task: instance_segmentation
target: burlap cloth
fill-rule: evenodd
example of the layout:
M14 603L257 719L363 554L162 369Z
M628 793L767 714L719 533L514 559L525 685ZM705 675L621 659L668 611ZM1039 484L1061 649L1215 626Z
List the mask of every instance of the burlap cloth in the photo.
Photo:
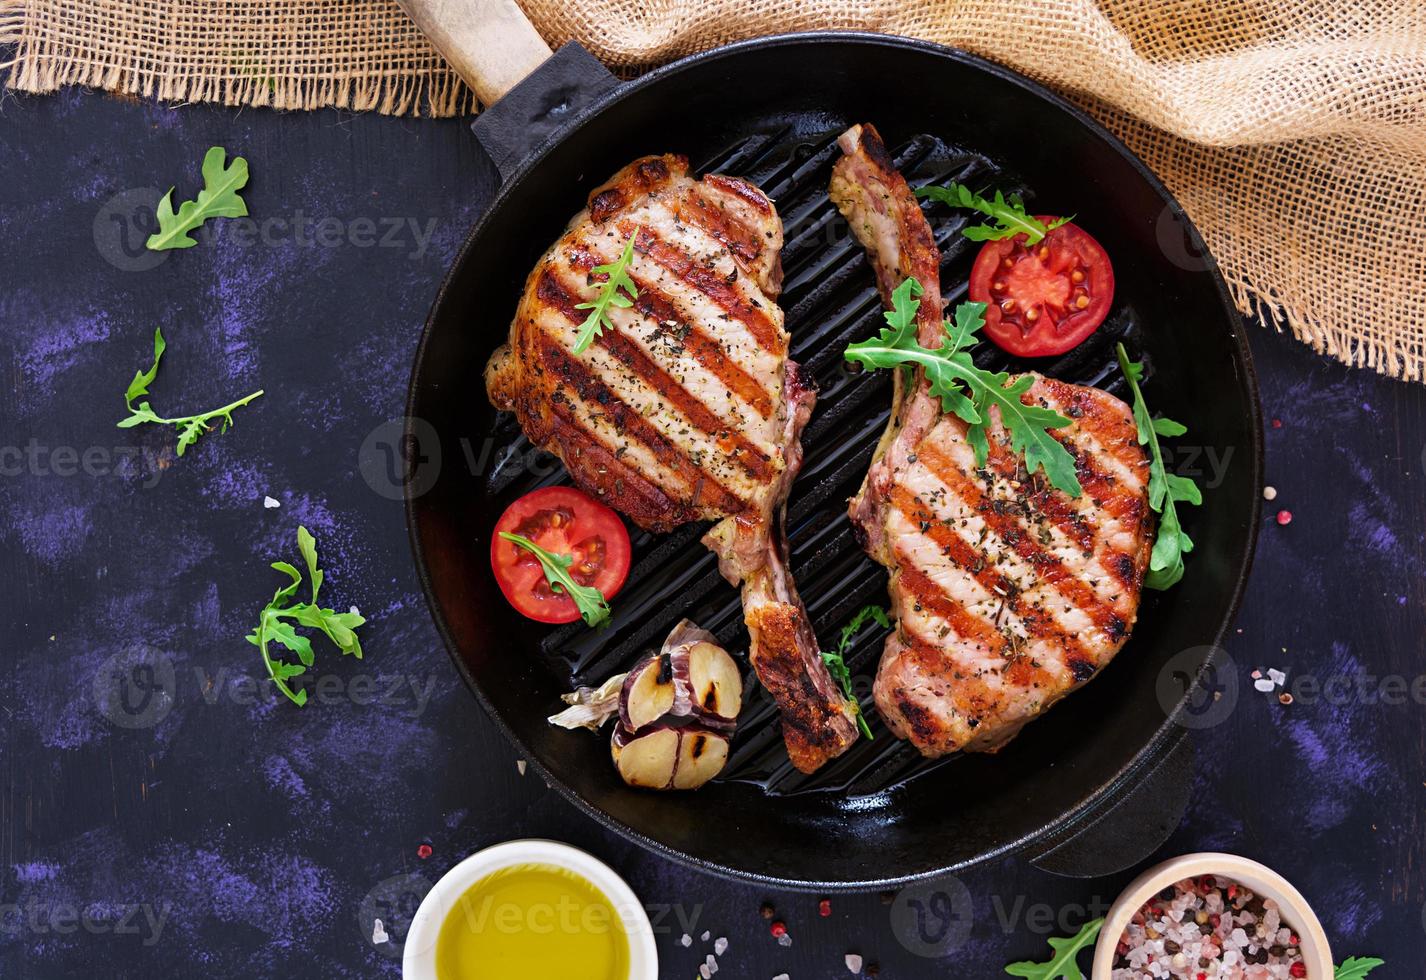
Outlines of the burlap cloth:
M616 69L631 72L731 40L775 32L827 28L874 30L940 41L1002 62L1065 93L1107 124L1164 179L1202 231L1241 309L1343 361L1419 382L1426 377L1426 0L650 0L521 0L529 15L552 45L576 38ZM451 115L474 111L470 95L391 0L0 0L0 44L10 44L8 86L35 93L75 83L165 100L297 108L332 106L397 114Z

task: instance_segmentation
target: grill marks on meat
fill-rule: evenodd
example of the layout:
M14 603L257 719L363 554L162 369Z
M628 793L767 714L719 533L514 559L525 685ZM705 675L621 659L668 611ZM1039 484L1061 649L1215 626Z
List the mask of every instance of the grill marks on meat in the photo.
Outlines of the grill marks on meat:
M920 343L932 349L940 345L942 303L939 280L940 255L929 226L911 190L895 167L873 125L855 125L838 139L844 155L834 165L830 186L830 196L870 255L882 301L890 308L892 291L907 277L916 277L923 290L917 314L917 332ZM919 367L909 388L902 371L894 372L893 410L887 427L876 448L866 477L849 510L853 526L869 555L889 568L893 561L879 516L894 472L924 433L939 419L940 402L929 394Z
M870 554L891 569L890 591L899 626L886 643L874 688L875 703L890 729L930 757L960 750L995 751L1063 696L1092 678L1120 650L1134 622L1151 546L1152 520L1146 496L1147 465L1128 406L1106 392L1037 376L1022 400L1055 409L1073 421L1053 434L1073 453L1084 494L1073 499L1025 472L994 409L988 429L989 453L985 466L977 465L962 420L942 412L918 372L909 391L897 390L894 416L849 513ZM917 331L924 346L940 344L939 258L923 215L871 126L858 126L841 137L845 156L835 165L831 194L871 257L884 300L906 275L916 275L924 289Z
M787 339L773 298L780 280L781 225L767 200L758 190L735 179L692 181L683 158L667 156L637 160L590 196L590 205L537 265L512 327L511 344L497 353L487 370L487 384L496 406L515 411L532 443L566 443L559 453L580 483L650 530L665 531L691 520L718 518L755 504L765 488L776 483L784 463L777 440ZM609 310L614 325L579 356L571 352L588 311L574 308L598 295L592 267L617 260L631 235L636 235L630 274L641 294L633 308ZM578 462L591 453L599 461L586 467Z
M668 155L638 159L590 195L589 203L531 272L506 344L486 367L487 389L495 406L515 412L529 440L559 456L577 483L650 531L662 532L693 520L720 520L704 540L718 553L723 576L743 588L744 613L753 639L750 660L782 711L784 737L795 765L809 772L856 741L855 716L823 665L804 610L788 573L782 521L786 496L801 461L799 436L816 396L787 358L788 338L776 299L781 286L782 225L768 197L747 181L717 174L694 180L683 157ZM618 258L632 236L635 248L628 272L639 292L632 306L608 310L612 324L581 354L572 353L580 328L604 280L591 270Z
M1094 676L1120 649L1134 621L1151 545L1151 520L1146 497L1147 466L1104 465L1104 460L1137 448L1136 431L1129 409L1108 393L1038 378L1025 397L1066 414L1073 403L1092 397L1104 411L1084 415L1057 434L1073 453L1086 487L1097 472L1103 483L1074 500L1025 473L1012 454L997 415L990 429L991 454L985 467L977 466L961 420L946 415L916 444L913 461L896 471L884 520L886 537L894 542L893 591L899 617L899 631L888 640L873 692L888 727L929 755L998 748L1054 702Z

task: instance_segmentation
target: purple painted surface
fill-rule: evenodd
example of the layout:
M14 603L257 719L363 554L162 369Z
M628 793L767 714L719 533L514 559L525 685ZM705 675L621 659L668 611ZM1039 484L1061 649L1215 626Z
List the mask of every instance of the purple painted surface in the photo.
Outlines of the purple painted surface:
M832 918L817 917L815 896L772 895L675 867L601 831L515 764L517 759L462 687L427 618L407 548L401 506L370 487L357 466L363 439L402 410L411 354L440 277L491 187L463 123L138 105L70 90L51 99L6 98L0 119L0 351L10 383L0 388L0 556L6 676L0 699L5 785L0 801L0 977L398 976L395 944L372 945L369 919L379 911L394 935L426 883L475 848L517 836L551 836L586 847L620 869L655 910L667 976L691 976L707 950L698 935L729 936L724 977L837 977L849 948L882 965L882 977L995 977L1006 961L1047 953L1041 909L1073 926L1115 897L1130 873L1085 882L1054 877L1012 858L966 873L968 935L948 956L930 959L878 895L835 897ZM1317 902L1340 954L1379 953L1391 963L1374 977L1416 977L1425 958L1426 686L1423 682L1426 391L1331 365L1283 337L1254 333L1266 402L1269 482L1278 489L1231 654L1241 677L1239 701L1222 724L1194 734L1199 762L1190 813L1161 856L1207 848L1238 851L1278 867ZM281 579L266 564L295 558L298 523L317 534L332 605L363 610L365 661L321 659L328 692L300 711L259 685L257 653L242 639ZM203 150L218 143L250 160L252 215L289 222L244 239L233 225L145 270L141 227L107 207L124 191L173 183L191 195ZM177 460L168 431L117 428L125 383L148 359L155 325L171 343L152 400L175 413L221 403L262 386L268 393ZM1345 685L1342 696L1300 696L1290 708L1253 690L1248 670L1266 666ZM796 938L792 949L775 946L757 909L774 900ZM1291 526L1271 523L1277 507L1293 510Z

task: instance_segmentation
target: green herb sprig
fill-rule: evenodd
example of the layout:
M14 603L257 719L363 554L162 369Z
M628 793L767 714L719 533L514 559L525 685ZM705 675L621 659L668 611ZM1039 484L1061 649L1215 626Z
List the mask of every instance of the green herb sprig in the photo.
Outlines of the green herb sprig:
M238 192L246 185L249 176L247 160L236 156L230 164L226 164L226 148L214 146L205 153L201 170L205 185L195 200L183 202L175 214L172 204L172 186L158 204L156 214L159 230L146 240L146 248L155 251L188 248L198 243L188 234L212 217L242 217L248 214L246 205Z
M847 648L854 637L870 619L884 628L890 628L891 624L887 610L877 605L868 605L859 610L843 629L835 652L822 651L821 656L830 674L843 690L847 698L854 704L859 730L870 741L874 737L855 697L849 669L844 659Z
M1180 581L1184 573L1183 556L1194 548L1193 542L1183 529L1176 511L1176 503L1201 504L1201 492L1193 480L1167 472L1158 437L1170 438L1186 434L1186 427L1170 418L1151 418L1139 386L1143 373L1142 363L1129 361L1124 345L1116 344L1117 359L1132 392L1132 407L1139 444L1148 446L1150 454L1149 501L1151 507L1160 517L1144 585L1151 589L1166 590Z
M128 428L147 423L176 426L179 431L176 453L180 456L205 433L211 430L210 422L221 418L221 431L226 431L233 423L232 412L246 405L265 393L260 389L238 400L214 410L195 415L172 418L160 417L146 400L134 404L135 399L148 394L149 386L155 380L166 345L160 329L156 328L154 338L154 360L148 371L138 371L125 392L125 401L130 415L117 423L117 427Z
M1050 938L1048 942L1055 954L1050 960L1040 963L1025 961L1010 964L1004 969L1007 974L1032 980L1083 980L1083 975L1076 961L1077 955L1097 937L1104 923L1104 918L1098 918L1085 924L1075 936L1068 938Z
M927 185L915 190L916 197L931 199L951 206L977 211L993 219L997 224L973 226L963 229L963 236L974 241L1002 240L1020 234L1026 235L1026 244L1035 245L1051 231L1073 220L1073 216L1059 218L1047 224L1027 213L1020 199L1013 195L1008 199L998 189L992 199L977 195L964 185L953 182L945 186Z
M943 323L947 340L935 351L921 346L916 336L915 319L923 289L916 279L908 278L892 292L892 309L884 314L888 325L873 339L849 345L844 357L869 369L912 365L922 367L933 394L941 398L944 409L955 414L968 424L967 436L978 465L985 466L988 456L987 424L991 405L997 408L1015 453L1023 456L1028 473L1041 468L1052 485L1075 498L1082 494L1073 456L1049 431L1069 425L1071 420L1048 408L1024 404L1020 397L1035 381L1028 374L1011 382L1007 372L992 373L974 365L969 351L984 321L985 303L961 303L954 312L954 323Z
M580 585L568 571L574 560L573 556L550 552L527 538L501 530L500 537L529 552L539 560L552 591L565 593L572 599L586 624L592 627L603 626L609 621L612 612L605 597L597 587Z
M610 306L622 309L631 307L638 294L637 288L627 271L632 259L635 241L641 229L635 228L617 261L593 267L591 276L604 274L607 278L595 300L576 304L575 309L590 309L590 313L581 326L573 350L575 354L583 353L606 328L613 329L614 325L608 313Z
M1335 968L1335 980L1360 980L1377 967L1383 965L1385 961L1375 957L1350 957Z
M308 698L305 690L293 690L288 681L305 673L314 664L315 654L308 638L296 632L294 624L318 629L344 654L362 658L363 652L355 630L366 620L356 611L342 613L318 606L318 595L324 576L317 564L316 540L304 526L299 526L297 533L298 546L305 563L310 583L310 602L296 604L291 601L302 581L302 576L298 569L284 561L273 562L271 567L289 576L289 583L280 588L260 614L259 626L245 638L259 648L269 677L286 697L299 706L304 706ZM269 645L273 640L297 656L301 664L293 664L273 655Z

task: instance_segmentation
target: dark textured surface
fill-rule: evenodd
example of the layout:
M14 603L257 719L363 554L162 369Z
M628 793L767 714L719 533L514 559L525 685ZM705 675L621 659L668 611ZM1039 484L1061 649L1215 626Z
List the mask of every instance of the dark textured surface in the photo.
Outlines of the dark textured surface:
M435 285L492 186L464 122L154 107L73 92L0 104L0 356L9 382L0 396L0 580L5 585L0 816L0 977L397 976L392 944L373 947L362 900L396 875L434 878L459 857L499 839L549 835L587 848L612 863L660 913L665 977L692 976L706 949L701 932L730 938L721 977L838 977L849 948L882 965L882 977L994 977L1006 961L1044 952L1043 936L1113 898L1129 875L1074 882L1007 859L885 905L877 895L835 897L830 919L818 918L814 896L772 895L674 867L606 834L517 767L515 757L466 693L429 623L409 556L401 508L361 450L370 433L400 413L411 355ZM1340 955L1376 952L1390 963L1374 977L1418 977L1426 951L1423 911L1426 709L1422 670L1426 391L1332 365L1286 338L1254 333L1267 413L1268 476L1294 523L1268 526L1232 645L1240 692L1218 723L1194 732L1199 766L1188 817L1161 855L1215 847L1270 862L1314 900ZM328 694L301 711L250 692L260 664L243 637L276 584L266 562L294 558L297 523L315 531L329 570L325 599L367 614L365 662L325 660ZM249 239L233 221L196 247L142 270L149 256L124 249L122 219L145 195L110 201L129 189L178 187L191 196L203 150L216 142L248 157L254 177L246 196L259 224ZM162 325L171 345L152 400L186 413L262 388L268 393L178 461L168 432L118 429L124 385L146 363L153 326ZM1252 689L1248 669L1271 665L1347 685L1286 707ZM115 662L133 686L173 668L173 699L128 715L111 703ZM943 959L920 957L913 902L951 918ZM776 901L796 942L776 947L757 909Z

